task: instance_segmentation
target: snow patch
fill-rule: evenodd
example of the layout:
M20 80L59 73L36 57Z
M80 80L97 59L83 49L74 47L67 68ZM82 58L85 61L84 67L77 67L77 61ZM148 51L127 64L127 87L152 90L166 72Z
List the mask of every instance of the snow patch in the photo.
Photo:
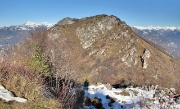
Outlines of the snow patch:
M13 92L11 92L6 89L1 85L0 86L0 98L8 102L10 101L14 101L14 100L18 102L25 102L28 100L23 98L17 97L13 97L15 96L11 93Z
M138 109L142 108L144 109L148 107L149 108L156 109L160 109L158 108L169 106L168 108L172 109L170 108L180 109L180 104L176 104L174 100L172 98L168 98L168 99L172 99L173 104L171 105L170 105L166 103L163 104L159 103L159 98L158 98L154 96L156 91L156 89L152 89L148 91L141 88L140 87L132 88L120 89L122 88L117 89L113 88L112 89L108 89L104 84L100 84L98 85L90 85L88 88L88 90L85 90L85 97L87 97L91 99L96 98L100 99L102 104L105 109ZM95 107L89 106L85 106L85 109L95 109ZM112 102L112 98L114 101L116 102Z

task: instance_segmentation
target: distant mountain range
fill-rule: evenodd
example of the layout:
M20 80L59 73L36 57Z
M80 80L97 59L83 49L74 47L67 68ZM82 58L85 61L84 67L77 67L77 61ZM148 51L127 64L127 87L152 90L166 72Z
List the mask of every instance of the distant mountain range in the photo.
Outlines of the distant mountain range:
M156 44L166 49L169 54L175 57L180 57L180 26L178 27L173 27L175 26L169 27L151 26L146 27L140 26L133 26L131 27L134 32L143 38ZM27 22L21 25L15 25L7 27L0 27L0 50L5 49L10 45L12 45L16 44L24 37L28 37L30 32L34 31L36 29L46 30L53 26L55 24L51 24L46 22L40 23L31 22ZM63 21L56 23L59 25L61 25L61 23L67 23L66 21L62 20ZM73 22L74 22L78 19L74 19ZM68 19L70 19L69 17ZM69 23L71 23L70 21Z
M54 25L52 24L50 24L46 22L40 23L31 22L27 22L21 25L15 25L7 27L0 27L0 50L5 49L10 45L12 45L16 44L24 37L28 37L30 32L31 32L37 29L46 30L50 28L50 27Z
M172 26L168 27L168 26L163 27L159 26L146 26L148 27L140 26L132 26L140 30L172 30L170 31L176 30L180 30L180 26L178 27Z
M132 30L137 34L143 38L156 44L159 45L167 50L168 53L175 57L180 57L180 27L162 27L156 26L158 27L152 26L145 27L139 26L136 26L132 27Z

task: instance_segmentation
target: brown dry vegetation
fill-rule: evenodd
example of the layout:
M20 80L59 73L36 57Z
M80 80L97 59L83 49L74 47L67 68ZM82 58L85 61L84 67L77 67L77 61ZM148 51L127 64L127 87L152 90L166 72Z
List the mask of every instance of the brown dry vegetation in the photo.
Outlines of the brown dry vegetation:
M61 105L57 100L49 99L45 98L41 90L42 90L42 79L40 75L34 74L34 72L30 70L28 70L25 66L21 65L19 65L19 66L11 62L11 59L7 60L5 60L1 63L0 82L5 88L11 91L17 96L26 98L28 101L25 103L19 103L14 101L7 103L4 101L3 100L1 101L0 102L1 109L31 109L36 108L43 109L45 108L57 109L62 106Z
M69 92L70 88L79 87L78 83L75 80L75 76L71 75L72 71L68 69L68 65L66 68L61 68L61 64L65 64L65 60L62 60L62 57L55 57L56 59L60 58L61 59L59 63L52 63L49 57L50 55L46 54L46 50L51 46L47 42L47 33L42 31L37 31L31 35L28 39L25 39L20 43L7 51L1 60L0 67L0 83L6 88L11 91L17 96L26 98L28 101L25 103L18 103L13 101L7 104L3 99L0 103L2 109L31 109L35 108L42 109L46 108L47 109L55 109L59 108L68 109L76 108L80 105L77 100L80 96L84 96L80 92L76 91L72 93ZM54 66L59 64L59 66ZM47 79L52 78L54 79ZM62 69L64 70L58 70Z

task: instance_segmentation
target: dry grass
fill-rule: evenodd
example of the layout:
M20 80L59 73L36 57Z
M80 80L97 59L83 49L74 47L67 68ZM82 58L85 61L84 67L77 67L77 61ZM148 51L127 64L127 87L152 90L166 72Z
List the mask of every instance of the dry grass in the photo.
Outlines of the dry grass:
M131 95L127 92L126 91L122 91L121 93L120 91L120 95L126 96L130 96Z
M58 101L51 99L46 99L41 90L42 88L40 75L34 74L33 73L33 72L23 69L22 66L3 66L6 65L10 65L6 63L2 63L4 64L1 64L0 81L1 84L7 89L13 92L15 96L26 98L28 101L25 103L19 103L14 101L10 102L6 102L2 100L0 100L0 103L1 109L57 109L61 107L60 103Z
M45 56L52 65L51 71L54 75L56 74L60 75L60 79L65 74L70 74L69 79L68 77L67 81L70 81L70 76L72 76L74 80L77 77L72 74L73 71L69 70L69 65L66 58L60 55L62 54L60 49L55 50L56 55L51 56L53 55L47 53L48 50L54 50L50 45L54 46L54 42L53 44L47 44L47 36L46 32L41 32L37 31L37 32L31 34L30 38L25 40L10 51L9 50L6 54L6 58L5 56L4 59L0 60L0 84L2 84L8 90L13 92L15 96L26 98L28 101L25 103L19 103L14 101L10 102L7 103L2 100L0 100L0 107L2 109L54 109L61 108L66 109L66 105L73 107L75 106L78 107L79 105L77 100L75 99L78 99L78 92L73 96L71 97L72 93L67 93L71 87L69 87L69 84L65 84L66 88L62 88L64 89L63 91L61 86L55 87L49 87L55 89L56 95L55 97L51 98L49 98L45 97L44 87L45 88L47 88L46 83L45 78L47 78L40 74L44 73L43 72L39 72L37 73L36 69L30 69L28 65L28 61L31 57L33 54L33 49L36 44L40 45L40 47L42 50L42 55ZM63 99L60 95L60 92L63 96ZM58 59L58 62L53 61ZM56 73L58 72L64 72L62 73ZM57 68L58 70L55 69ZM74 98L73 100L71 99Z

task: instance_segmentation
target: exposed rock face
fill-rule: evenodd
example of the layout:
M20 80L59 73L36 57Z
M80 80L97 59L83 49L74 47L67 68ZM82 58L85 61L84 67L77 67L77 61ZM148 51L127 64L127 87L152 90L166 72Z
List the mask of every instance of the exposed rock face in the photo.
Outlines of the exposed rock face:
M137 50L134 46L131 50L130 48L130 52L129 50L123 57L122 60L126 66L131 67L133 65L137 65L138 62L137 57L139 57L135 54L133 53L137 51Z
M178 61L175 60L170 57L157 49L149 43L145 41L135 34L127 24L114 16L99 15L97 16L89 17L78 20L72 23L63 23L66 25L57 25L48 30L49 36L49 42L52 43L46 51L49 56L55 64L61 66L57 68L65 68L69 67L70 71L76 72L76 75L79 76L79 81L83 82L87 79L90 83L94 83L99 82L103 83L118 84L122 78L127 84L132 83L137 85L148 84L157 84L161 86L168 87L173 87L178 86L179 77L178 72L180 72L179 65ZM66 70L59 69L61 72ZM67 62L65 63L62 64L62 62ZM61 61L65 59L66 61Z
M148 64L148 60L150 57L150 52L146 49L145 49L143 54L141 58L143 59L141 59L142 63L142 66L145 70L147 68Z
M72 18L66 17L68 18L65 18L61 20L56 24L60 26L62 25L71 24L72 24L78 21L78 19Z
M86 49L92 46L93 43L99 38L98 35L101 34L107 34L105 33L113 28L111 27L113 27L118 24L119 20L115 17L104 16L106 17L97 23L92 23L86 26L80 27L77 28L76 33L78 37L79 37L83 48Z

